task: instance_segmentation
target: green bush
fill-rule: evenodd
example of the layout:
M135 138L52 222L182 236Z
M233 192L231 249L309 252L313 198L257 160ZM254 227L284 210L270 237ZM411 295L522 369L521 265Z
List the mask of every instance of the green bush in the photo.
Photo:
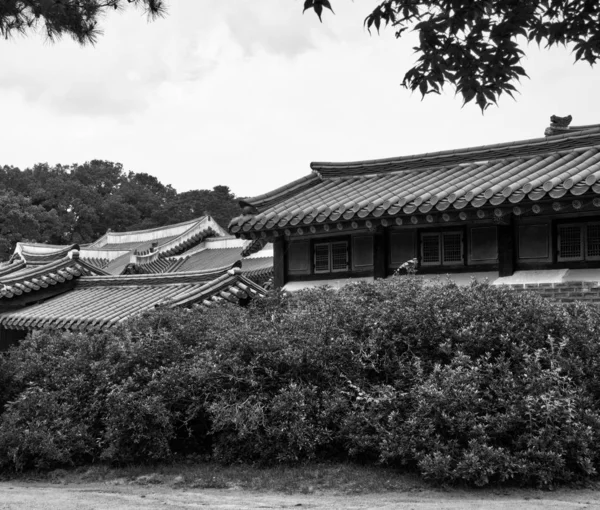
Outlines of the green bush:
M59 394L42 390L35 386L31 386L22 392L17 400L9 403L3 415L0 430L0 468L12 468L19 471L30 468L46 469L59 465L73 465L88 460L90 437L88 428L84 422L71 419L77 414L75 408L78 403L64 401Z
M0 419L0 469L48 468L98 461L120 463L166 461L175 453L202 453L224 462L292 463L312 459L350 459L405 467L437 482L481 485L506 482L541 486L593 477L599 469L600 399L600 323L598 310L582 304L563 306L533 295L476 283L464 288L442 281L430 286L411 276L349 285L338 291L324 288L290 294L276 292L243 308L226 305L205 310L158 309L101 335L62 334L45 331L35 333L0 361L0 376L7 386L0 395L7 403Z

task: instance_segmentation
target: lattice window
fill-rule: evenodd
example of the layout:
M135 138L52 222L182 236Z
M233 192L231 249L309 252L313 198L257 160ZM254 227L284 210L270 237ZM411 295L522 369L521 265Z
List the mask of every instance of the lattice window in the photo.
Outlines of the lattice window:
M430 232L421 234L421 264L426 265L453 265L462 264L464 260L463 251L463 235L461 231L451 231L449 232Z
M314 249L314 261L315 273L324 273L330 271L330 243L325 243L323 244L315 244Z
M347 271L349 268L348 241L336 241L338 242L319 243L314 245L314 273L323 273Z
M563 225L559 227L559 251L558 260L579 260L583 258L583 244L582 225Z
M587 225L586 240L586 258L591 259L600 259L600 224L596 223Z
M421 263L424 265L436 265L441 263L441 256L440 235L437 233L432 234L428 233L429 234L422 234L421 243Z
M459 263L463 261L463 251L462 232L449 232L443 234L443 263L446 264L459 262Z
M348 242L335 242L331 244L331 266L333 272L338 271L348 271Z

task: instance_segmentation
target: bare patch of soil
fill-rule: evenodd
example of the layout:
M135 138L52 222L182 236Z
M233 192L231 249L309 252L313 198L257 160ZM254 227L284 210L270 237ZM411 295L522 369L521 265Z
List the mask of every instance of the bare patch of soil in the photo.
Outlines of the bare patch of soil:
M379 467L370 467L347 464L321 464L263 469L250 466L224 466L209 462L200 462L189 460L160 466L133 466L122 468L112 468L108 466L91 466L45 473L30 473L0 482L0 510L24 510L159 509L257 509L286 508L367 510L371 509L460 510L488 509L495 510L516 508L522 510L600 509L600 486L592 484L585 488L562 488L553 491L513 488L490 488L474 490L448 489L431 486L417 476Z
M202 489L180 488L149 482L143 485L116 479L110 482L81 484L54 484L35 482L0 482L0 510L38 510L145 509L187 509L202 508L222 510L229 509L326 509L365 510L369 509L462 510L486 509L497 510L511 508L522 510L539 510L600 509L600 491L588 489L573 490L563 489L553 492L544 492L532 490L479 490L469 491L459 490L447 491L431 489L401 492L395 491L360 494L341 494L334 491L322 491L305 494L300 493L292 494L235 489Z

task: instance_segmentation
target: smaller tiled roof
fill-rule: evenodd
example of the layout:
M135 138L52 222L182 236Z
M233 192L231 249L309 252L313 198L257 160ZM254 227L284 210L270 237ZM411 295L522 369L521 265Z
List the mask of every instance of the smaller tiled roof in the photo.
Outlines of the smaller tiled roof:
M25 261L19 258L20 259L13 260L0 264L0 278L6 275L13 273L22 269L26 267Z
M84 276L106 274L103 271L80 260L75 256L70 257L65 257L61 259L42 266L24 267L22 269L0 277L0 300L5 299L10 299L25 293L30 293L36 291Z
M271 279L274 275L273 259L265 257L266 258L247 258L242 260L242 271L243 275L260 285L262 285Z
M110 261L111 260L107 258L95 257L85 257L83 252L80 251L80 258L85 261L89 264L94 266L100 269L104 269L109 265Z
M179 306L190 306L195 304L209 306L213 301L225 300L238 303L249 298L265 295L265 290L247 278L237 268L233 270L161 275L141 275L82 277L77 281L74 289L41 303L15 311L0 314L0 325L10 329L31 329L47 327L59 329L80 330L100 330L109 328L129 318L160 305L172 307Z
M242 252L242 257L247 257L251 255L261 251L268 244L267 239L259 238L252 241L249 241L247 245Z
M190 256L177 268L177 272L195 271L202 270L207 270L216 267L221 267L226 266L230 267L241 259L241 252L240 248L222 248L220 249L206 249Z
M155 244L164 244L178 237L179 236L173 235L172 236L168 236L151 241L139 242L141 241L121 242L113 242L100 246L104 250L117 250L134 251L140 254L146 254L151 251L151 250Z
M272 243L252 243L238 239L226 239L218 238L213 242L212 237L202 244L202 249L195 248L176 257L146 257L150 262L144 262L144 257L137 257L140 264L136 266L136 271L141 274L162 273L180 273L192 271L207 271L215 268L241 266L246 276L248 271L258 271L259 277L263 274L265 269L272 272L273 260L273 254ZM244 257L242 249L247 244L254 244L263 250L254 253L248 257ZM253 259L261 259L256 261Z
M127 252L110 261L104 269L108 274L114 275L118 275L123 274L126 268L131 262L133 256L133 252Z
M158 258L148 263L140 264L139 268L142 273L169 273L176 272L186 261L188 257L182 257L178 258L172 257L168 257L166 258Z
M68 253L74 250L79 250L79 244L63 245L53 245L37 243L25 243L19 242L16 247L12 258L19 258L25 262L27 266L42 265L62 259L66 257Z
M182 252L199 243L209 235L224 236L228 233L209 216L204 216L192 220L172 225L143 230L123 232L108 232L96 241L85 248L92 250L120 250L131 251L140 255L146 255L156 251L163 256L171 256Z
M180 257L189 256L201 251L208 249L236 248L241 252L245 246L251 243L251 241L240 239L232 235L226 235L228 236L209 237L205 239L199 244L189 249L177 256Z

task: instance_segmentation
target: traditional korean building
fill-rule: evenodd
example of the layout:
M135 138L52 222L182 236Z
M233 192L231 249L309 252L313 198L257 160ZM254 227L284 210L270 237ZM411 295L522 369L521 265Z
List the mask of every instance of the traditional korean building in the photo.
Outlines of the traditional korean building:
M240 238L274 243L274 285L291 289L325 283L336 285L358 278L372 279L389 276L404 262L417 258L419 274L450 274L459 281L472 277L485 278L494 283L533 287L550 294L564 293L564 297L600 299L600 157L600 125L569 127L570 118L553 117L545 137L484 146L376 160L341 163L316 162L311 164L312 173L274 191L240 202L243 214L231 221L229 231Z
M208 306L224 299L244 306L250 299L266 294L262 285L272 277L272 248L261 243L241 240L229 235L209 215L189 222L148 230L121 233L109 232L88 246L59 246L19 242L9 262L0 264L0 351L20 340L31 330L43 328L94 331L109 328L133 316L160 305L171 306Z

